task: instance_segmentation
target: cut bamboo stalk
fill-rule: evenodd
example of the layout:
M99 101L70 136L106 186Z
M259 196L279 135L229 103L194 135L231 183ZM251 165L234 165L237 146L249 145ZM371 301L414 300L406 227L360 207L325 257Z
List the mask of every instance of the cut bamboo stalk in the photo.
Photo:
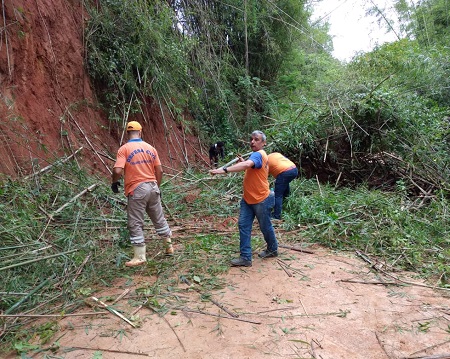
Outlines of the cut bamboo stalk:
M242 158L250 156L253 152L254 151L247 153L239 157L237 157L230 161L224 165L219 168L222 168L227 167L239 161L240 158Z
M128 288L126 289L125 289L123 293L116 298L113 302L113 304L117 303L120 300L130 292L131 290L132 289Z
M100 311L98 312L74 313L68 314L16 314L0 315L0 318L9 318L20 317L41 318L62 318L66 317L85 316L92 316L104 314L105 314L109 313L105 311Z
M102 348L94 348L78 346L74 346L70 347L66 347L72 349L84 350L88 350L102 352L118 353L130 355L149 356L151 356L149 354L145 353L135 352L127 351L117 350Z
M358 255L364 260L368 263L371 264L371 268L401 283L408 285L416 286L426 288L434 289L439 290L450 291L450 288L440 287L433 286L420 283L412 282L400 279L400 278L389 273L376 266L376 264L372 264L372 261L364 254L359 251L356 251L357 256Z
M8 309L5 312L6 315L11 313L12 312L23 303L30 297L39 290L47 284L53 277L49 277L40 284L35 288L27 295L21 299Z
M431 349L435 349L437 347L441 346L450 342L450 340L446 340L446 341L436 344L432 345L415 352L411 354L410 353L410 358L411 357L418 354L422 352L424 352Z
M232 312L225 307L225 306L211 298L209 298L210 301L218 307L224 311L231 316L235 318L237 318L240 316L237 314Z
M90 297L95 301L101 305L106 309L123 320L129 324L134 328L136 328L136 325L117 311L95 297L94 296Z
M75 282L78 277L81 273L83 268L90 258L91 256L91 254L89 254L84 260L80 267L78 269L76 273L75 274L74 279L73 277L72 282Z
M237 157L232 160L226 164L218 168L223 169L223 167L227 167L239 161L239 158L249 157L253 152L254 151L250 152L249 152L239 157ZM272 145L274 143L271 143L265 146L266 148Z
M68 114L72 120L78 128L85 138L92 150L97 156L108 171L111 175L112 173L112 172L110 168L106 164L98 153L87 136L85 134L83 130L79 125L72 114L71 113L69 109L68 108L66 109Z
M0 271L17 267L40 261L68 254L78 251L78 249L74 249L69 251L52 255L40 258L27 261L19 263L4 267L0 268Z
M65 204L56 210L51 214L52 220L53 218L53 217L64 209L71 204L77 199L86 193L92 191L97 185L98 184L94 184L92 185L86 189L85 189L71 199Z
M186 312L192 313L196 313L209 316L233 320L249 323L254 324L262 324L261 322L255 321L250 320L241 318L230 317L219 315L214 313L210 313L200 310L194 310L186 308L184 308L183 311Z
M54 164L46 166L39 171L37 172L24 177L24 180L26 180L32 177L43 173L47 171L57 164L61 164L68 161L69 160L73 157L80 151L84 148L82 147L79 148L79 149L75 151L72 155L69 156L64 159L56 161Z
M279 265L284 271L288 276L288 277L292 277L293 276L292 273L289 272L287 268L285 268L285 266L281 263L283 262L278 261L277 262Z

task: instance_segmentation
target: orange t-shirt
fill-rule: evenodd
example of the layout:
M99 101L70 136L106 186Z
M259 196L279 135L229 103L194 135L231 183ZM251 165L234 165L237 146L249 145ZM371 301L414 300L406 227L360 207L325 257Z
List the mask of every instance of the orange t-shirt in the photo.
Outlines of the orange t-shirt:
M268 156L264 150L260 150L256 152L253 152L249 158L251 160L255 163L255 166L246 170L245 173L243 183L243 188L244 192L243 197L247 204L256 204L261 202L269 196L270 192L268 177L268 173L269 169L268 164Z
M286 171L287 170L292 169L296 167L294 163L280 153L275 152L268 155L269 170L269 174L271 175L275 178L281 173Z
M133 139L128 142L119 148L116 161L114 167L123 168L124 170L124 179L125 195L128 196L140 183L147 182L156 181L155 170L155 166L161 165L161 163L156 149L141 139Z

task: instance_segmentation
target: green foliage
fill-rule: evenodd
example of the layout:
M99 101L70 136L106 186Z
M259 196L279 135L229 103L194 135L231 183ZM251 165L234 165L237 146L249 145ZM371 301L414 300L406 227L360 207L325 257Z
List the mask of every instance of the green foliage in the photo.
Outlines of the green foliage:
M446 264L450 259L448 249L449 228L447 224L449 202L442 197L426 206L421 207L402 193L391 193L369 190L363 185L354 190L346 189L336 190L328 185L323 185L318 188L315 181L292 181L292 194L287 201L284 217L288 227L303 226L302 237L309 238L332 248L353 250L357 249L383 259L387 264L395 263L405 269L416 271L426 276L441 277L441 285L448 285L450 278L450 271Z
M272 87L274 91L282 100L289 102L298 103L300 99L306 98L311 101L321 101L322 95L322 91L325 91L338 79L343 66L329 54L322 51L311 53L306 53L301 50L297 50L288 63L286 63L278 80ZM326 89L322 89L325 85Z
M0 306L4 313L28 312L36 314L70 313L85 304L83 300L91 296L120 276L131 279L130 270L122 264L130 255L123 198L111 193L109 186L102 180L90 177L71 164L67 163L28 181L8 181L3 184L0 199L0 208L5 215L0 219L2 266L0 284L2 291ZM293 236L286 232L282 241L298 241L298 225L302 228L301 238L307 242L318 242L333 249L352 250L358 249L368 254L380 257L389 264L415 271L426 277L437 277L444 286L449 284L449 203L445 193L438 194L426 204L410 199L405 191L404 183L399 182L396 192L369 191L364 185L353 190L346 188L337 190L329 185L318 185L315 180L297 180L292 183L292 194L285 203L283 229L296 229ZM156 282L137 289L136 295L147 297L152 308L166 312L170 308L167 297L179 284L178 277L183 276L207 297L209 292L223 287L225 283L220 276L228 270L228 260L239 252L237 222L241 192L242 173L211 179L204 174L188 171L182 174L183 180L170 179L162 185L163 197L167 216L187 224L185 232L178 232L178 238L183 244L183 249L170 259L159 256L161 242L149 241L147 251L155 254L148 257L147 266L141 268L143 275L158 277ZM0 348L14 348L19 353L38 352L43 344L51 342L57 329L53 322L33 327L16 318L1 320L5 331L0 342ZM95 183L99 184L94 190L71 202L75 194ZM210 231L211 223L231 226L227 234L217 233L217 226ZM254 248L264 248L264 242L260 235L254 238ZM49 216L67 203L71 203L51 220ZM194 201L184 200L189 193L195 193ZM59 350L55 345L48 350Z
M2 240L0 251L2 257L0 286L2 292L0 303L0 310L7 315L38 310L38 314L45 314L50 310L53 314L69 313L77 309L84 296L85 288L103 283L115 275L110 269L116 255L121 249L113 248L119 244L114 239L103 236L100 232L104 227L102 210L110 205L108 198L102 194L91 193L76 201L72 201L74 195L96 182L95 178L89 178L74 165L68 163L63 165L54 165L51 171L41 176L37 176L29 181L7 181L3 183L0 198L0 208L4 214L0 220L0 229ZM14 344L17 353L26 352L38 348L25 344L28 340L39 338L40 345L46 344L57 330L51 321L38 327L22 328L21 321L14 318L14 326L8 319L2 319L2 327L7 328L1 339L0 346L4 348L5 343ZM55 180L55 172L60 180Z
M110 114L110 118L119 122L130 111L139 111L141 103L147 96L156 97L175 109L174 113L181 113L186 107L199 125L202 137L224 139L230 144L264 123L262 116L269 116L277 110L272 86L283 96L287 92L275 84L286 62L290 61L300 42L310 38L307 12L303 1L288 0L273 2L247 1L246 6L240 1L223 2L179 1L150 3L144 0L129 2L114 0L92 2L88 9L90 16L86 32L87 65L92 78L96 81L104 103Z
M104 0L91 3L86 34L87 65L113 120L121 120L129 109L138 111L144 98L153 97L171 106L177 115L187 108L194 118L204 140L225 140L232 153L242 148L239 140L256 128L263 128L272 144L270 151L279 150L322 181L300 180L292 183L292 194L285 203L284 229L300 229L306 241L320 243L334 249L350 250L359 249L404 269L414 270L426 277L439 278L439 285L449 286L449 151L450 120L448 29L448 0L423 1L415 12L401 0L396 3L404 18L416 21L405 27L417 40L406 39L381 46L372 52L358 56L346 66L330 57L331 43L326 28L307 24L309 14L303 1L247 1L246 9L241 1L132 1ZM118 275L127 276L130 270L122 267L129 254L123 198L110 194L109 186L68 163L29 181L6 181L0 188L0 223L2 267L0 310L4 312L28 311L68 313ZM229 258L237 252L237 231L233 234L189 233L183 245L184 251L171 260L162 260L156 255L149 260L143 272L159 277L156 283L137 290L138 295L151 295L150 306L161 312L168 311L163 295L176 286L180 274L206 292L225 285L218 276L227 271ZM238 213L242 176L238 174L220 178L213 182L202 180L205 175L186 170L183 181L163 183L164 203L175 219L195 222L236 218ZM42 344L49 340L56 330L53 324L24 330L20 322L3 320L8 332L1 338L2 344L11 345L21 354L40 349L28 342L38 334ZM380 164L390 182L388 187L383 180L377 186L391 191L368 190L368 181ZM357 176L351 187L337 187L341 171ZM95 183L99 183L95 190L72 202L73 195ZM158 254L158 243L152 241L148 248ZM185 200L190 191L195 193L195 202ZM66 179L56 181L53 170ZM263 246L263 240L258 236L254 245ZM412 188L418 190L422 197L413 196Z
M253 0L244 2L236 0L225 2L216 1L181 1L173 2L174 9L182 15L183 20L182 25L184 32L198 39L205 44L210 57L219 55L224 63L228 62L234 67L238 66L247 70L246 75L259 78L263 81L272 81L276 79L278 70L300 37L302 28L307 26L308 14L305 10L305 2L288 0L273 2L264 2ZM246 61L248 55L248 69ZM222 47L218 50L217 45Z
M187 53L190 46L189 41L180 41L179 35L175 27L176 19L170 7L163 1L158 1L152 4L144 0L132 1L109 0L100 2L101 6L92 5L88 8L90 17L88 22L86 40L89 73L98 84L104 96L105 103L110 109L110 114L112 118L126 111L130 102L150 96L170 98L174 92L178 94L177 105L182 106L187 101L187 97L193 89L189 84L189 64L187 60ZM134 105L138 108L138 102Z
M420 47L416 41L410 41L406 39L389 44L386 44L372 52L361 56L355 59L353 63L349 65L349 70L358 76L357 80L372 83L380 82L389 77L388 85L395 88L397 92L402 93L409 92L417 95L425 100L429 100L431 105L436 104L443 107L450 105L450 97L447 89L450 84L449 75L450 68L448 59L449 49L424 49Z
M339 172L352 177L350 183L368 182L368 176L374 175L374 163L378 163L381 172L375 174L375 179L384 175L389 182L410 171L409 186L417 188L418 184L410 181L416 174L425 181L419 185L429 187L428 182L440 189L448 189L450 181L448 166L449 153L447 139L450 124L448 120L448 72L445 63L439 60L444 54L436 50L423 52L415 42L404 40L385 45L368 54L360 55L345 67L331 67L329 72L315 88L316 94L321 94L321 101L314 102L299 94L296 101L279 107L279 116L268 131L276 142L274 150L283 152L299 164L311 163L316 172L322 173L334 182Z
M420 2L418 6L412 12L408 30L418 40L420 44L429 47L439 44L440 45L448 46L450 38L450 3L446 0L425 0Z

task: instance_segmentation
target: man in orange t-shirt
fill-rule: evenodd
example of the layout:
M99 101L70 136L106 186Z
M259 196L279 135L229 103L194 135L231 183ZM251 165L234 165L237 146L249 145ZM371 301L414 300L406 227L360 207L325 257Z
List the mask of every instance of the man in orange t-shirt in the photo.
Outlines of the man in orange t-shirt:
M128 199L127 210L128 227L130 234L130 240L134 250L134 258L124 264L127 266L138 266L146 263L146 250L144 232L145 213L147 213L155 227L156 233L160 236L164 238L166 254L173 255L173 249L170 238L172 234L163 212L161 202L161 196L160 187L163 173L161 163L157 152L155 148L142 140L141 136L142 132L142 127L137 121L132 121L127 124L127 133L129 141L119 148L116 161L113 169L111 190L115 193L119 193L120 178L124 175L124 183L125 195Z
M240 241L240 257L231 260L231 266L241 266L250 267L252 263L251 235L253 222L256 217L267 245L267 249L257 254L261 258L268 258L278 256L278 245L270 217L270 213L271 209L274 205L274 197L270 193L268 178L268 157L263 148L266 143L266 137L264 133L260 131L252 131L250 146L253 152L247 160L239 156L239 162L231 166L208 171L213 175L220 174L226 174L229 172L238 172L245 171L243 183L243 197L240 203L239 227Z
M287 158L280 153L275 152L268 155L269 167L269 174L275 178L274 192L275 196L275 203L273 211L273 218L278 220L281 219L281 216L283 200L289 196L290 192L290 182L295 179L298 175L298 170L295 164Z

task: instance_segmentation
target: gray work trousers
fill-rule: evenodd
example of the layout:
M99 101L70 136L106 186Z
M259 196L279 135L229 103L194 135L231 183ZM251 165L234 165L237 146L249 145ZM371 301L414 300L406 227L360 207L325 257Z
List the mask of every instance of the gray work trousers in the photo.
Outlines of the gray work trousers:
M137 246L144 245L145 241L144 235L145 213L147 213L151 220L155 228L157 234L162 237L170 237L172 233L166 220L162 208L160 190L156 182L146 182L138 185L138 187L132 192L134 193L128 195L127 217L128 221L128 229L130 233L130 238L131 244Z

